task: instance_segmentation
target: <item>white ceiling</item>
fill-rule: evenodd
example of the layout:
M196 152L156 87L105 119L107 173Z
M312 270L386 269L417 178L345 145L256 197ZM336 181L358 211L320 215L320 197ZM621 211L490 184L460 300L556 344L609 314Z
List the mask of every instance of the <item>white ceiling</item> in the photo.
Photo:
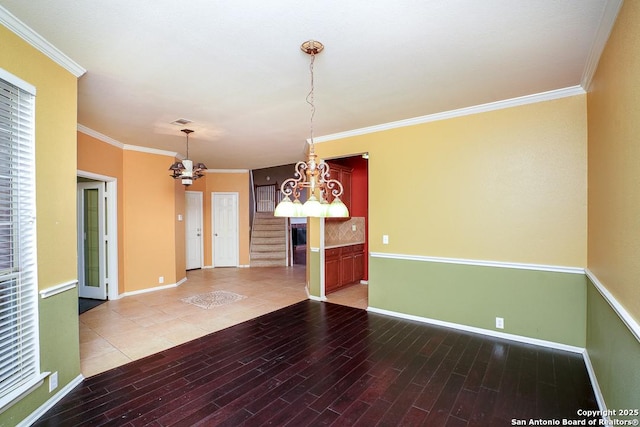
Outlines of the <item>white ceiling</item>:
M619 7L620 0L279 0L107 0L0 0L0 5L87 71L79 80L79 124L125 144L185 153L184 136L172 121L179 118L191 119L190 158L217 169L253 169L300 161L309 132L310 109L305 100L310 87L309 57L299 49L301 43L312 38L326 45L315 61L315 137L583 84L612 26L605 18L609 9Z

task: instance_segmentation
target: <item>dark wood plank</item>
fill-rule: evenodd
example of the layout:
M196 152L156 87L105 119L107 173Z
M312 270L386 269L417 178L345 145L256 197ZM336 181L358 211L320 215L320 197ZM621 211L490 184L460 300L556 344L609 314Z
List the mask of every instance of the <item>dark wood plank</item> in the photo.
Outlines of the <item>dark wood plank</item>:
M581 355L433 326L327 303L305 301L131 363L85 380L36 422L35 426L109 426L128 427L181 425L224 426L288 425L381 426L414 425L471 426L508 425L511 419L546 419L575 418L577 409L598 409Z

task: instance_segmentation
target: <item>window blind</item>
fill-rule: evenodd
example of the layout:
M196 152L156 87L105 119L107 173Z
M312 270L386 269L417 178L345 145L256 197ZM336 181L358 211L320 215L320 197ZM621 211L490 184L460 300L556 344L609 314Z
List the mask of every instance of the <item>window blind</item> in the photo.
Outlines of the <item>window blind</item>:
M35 180L34 131L35 89L2 71L0 75L0 408L9 402L39 379L39 358L35 231Z

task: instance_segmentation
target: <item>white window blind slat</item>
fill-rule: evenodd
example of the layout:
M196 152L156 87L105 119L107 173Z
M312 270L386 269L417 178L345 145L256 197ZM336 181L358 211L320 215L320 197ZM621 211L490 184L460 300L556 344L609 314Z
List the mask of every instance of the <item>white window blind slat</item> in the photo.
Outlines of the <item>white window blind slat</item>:
M22 388L40 377L39 368L37 289L35 254L35 244L34 119L35 96L28 85L23 85L19 79L13 78L5 79L7 73L0 70L0 147L0 235L0 409Z

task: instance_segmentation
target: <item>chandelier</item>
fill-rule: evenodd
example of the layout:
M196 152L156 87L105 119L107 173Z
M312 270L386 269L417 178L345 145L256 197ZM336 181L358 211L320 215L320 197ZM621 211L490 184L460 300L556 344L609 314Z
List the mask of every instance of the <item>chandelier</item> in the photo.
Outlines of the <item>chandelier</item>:
M284 181L281 186L281 191L285 198L275 208L274 216L281 217L349 217L349 210L339 197L343 194L343 186L338 180L330 179L330 166L323 161L317 161L317 156L314 151L313 130L313 120L315 112L314 97L314 80L313 67L316 54L320 53L324 48L323 44L317 41L310 40L301 44L301 50L311 56L310 65L311 89L306 99L311 108L309 150L307 162L300 161L295 166L294 177ZM308 193L308 199L303 205L299 199L301 192L306 188Z
M202 163L198 163L194 164L189 158L189 134L193 133L194 131L190 129L183 129L180 131L186 134L186 158L180 162L180 161L173 163L168 170L171 171L171 176L175 179L181 179L183 185L187 186L191 185L193 181L204 176L204 171L208 168Z

